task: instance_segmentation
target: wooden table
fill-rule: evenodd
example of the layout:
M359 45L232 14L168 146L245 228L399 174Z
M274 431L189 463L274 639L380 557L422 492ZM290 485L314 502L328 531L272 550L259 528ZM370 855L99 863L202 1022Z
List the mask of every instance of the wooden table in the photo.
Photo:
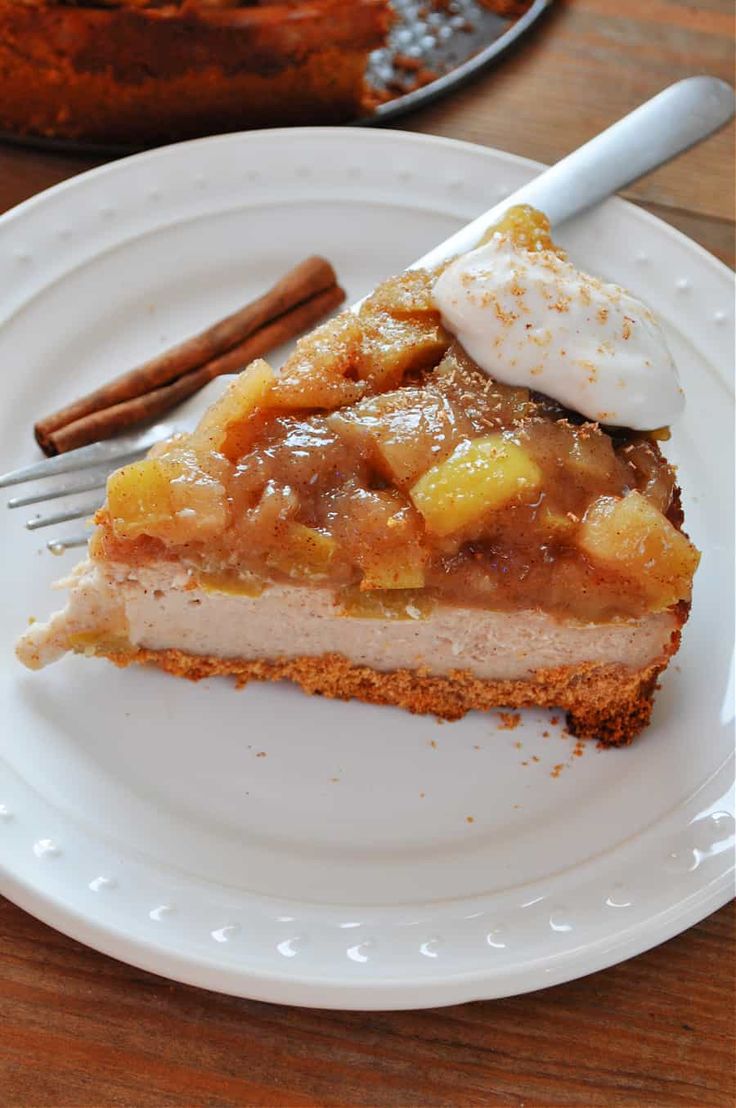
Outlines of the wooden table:
M335 1013L285 1008L229 998L170 983L93 952L42 925L7 902L0 902L0 1102L9 1108L200 1105L422 1105L734 1106L734 913L732 905L653 952L577 982L513 999L411 1013ZM552 162L673 80L700 72L732 79L732 0L560 0L531 41L498 69L450 99L402 122L403 127L487 144ZM734 264L733 129L727 130L630 189L626 194ZM94 164L89 160L8 147L0 150L0 210Z

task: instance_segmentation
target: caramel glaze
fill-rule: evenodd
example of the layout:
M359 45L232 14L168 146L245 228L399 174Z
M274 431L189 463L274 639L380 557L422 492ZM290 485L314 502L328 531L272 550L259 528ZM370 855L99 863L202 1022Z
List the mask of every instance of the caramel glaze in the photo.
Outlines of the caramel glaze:
M173 558L191 567L200 580L227 580L245 590L272 580L329 587L346 599L350 613L371 615L411 601L514 610L538 608L561 617L596 622L643 616L652 609L651 597L635 575L592 562L576 543L581 523L590 505L601 497L621 497L636 489L678 528L681 521L674 474L653 438L586 422L544 396L488 379L441 327L429 295L433 275L413 273L386 283L366 302L358 318L345 313L303 341L285 367L269 401L253 415L220 452L198 452L195 463L222 486L226 508L223 524L204 538L140 533L127 538L124 525L103 508L92 546L93 556L131 563ZM431 534L410 493L419 477L451 455L459 444L497 432L520 446L541 473L541 484L449 535ZM325 350L350 333L337 378L334 359L325 371ZM396 576L385 587L387 566Z

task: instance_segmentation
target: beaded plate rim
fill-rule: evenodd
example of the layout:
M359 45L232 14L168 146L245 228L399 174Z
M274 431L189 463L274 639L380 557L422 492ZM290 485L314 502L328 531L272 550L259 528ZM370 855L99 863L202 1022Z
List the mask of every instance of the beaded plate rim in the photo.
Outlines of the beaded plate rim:
M226 890L121 851L103 835L95 836L81 818L75 822L0 759L0 839L5 870L0 889L19 905L70 936L139 967L195 985L274 1002L342 1008L410 1008L515 994L565 981L598 970L664 941L725 903L733 892L733 760L730 756L693 781L688 795L649 827L584 864L501 893L431 905L425 920L398 904L356 910L355 905L299 903L249 894L241 905ZM39 292L116 244L149 229L218 211L228 202L251 203L278 184L287 198L349 196L368 203L400 195L404 203L445 211L457 217L482 194L489 204L539 169L529 161L466 143L402 133L316 128L218 136L148 153L79 176L27 202L0 219L7 262L0 284L8 320L28 306ZM708 362L725 385L733 275L705 251L647 213L614 199L568 232L585 238L593 225L605 245L629 229L630 262L668 293L672 313L683 317L696 345L709 348ZM264 178L248 176L264 156L273 170ZM7 693L18 674L10 668L4 677ZM172 888L188 888L176 901ZM325 167L304 175L311 164Z

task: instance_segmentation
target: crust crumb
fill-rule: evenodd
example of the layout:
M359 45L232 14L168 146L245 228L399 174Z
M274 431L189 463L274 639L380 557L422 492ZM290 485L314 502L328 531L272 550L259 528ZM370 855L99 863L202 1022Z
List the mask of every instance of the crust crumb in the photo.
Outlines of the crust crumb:
M499 712L498 715L499 720L498 729L501 730L512 730L516 729L521 721L521 718L519 714L514 712Z

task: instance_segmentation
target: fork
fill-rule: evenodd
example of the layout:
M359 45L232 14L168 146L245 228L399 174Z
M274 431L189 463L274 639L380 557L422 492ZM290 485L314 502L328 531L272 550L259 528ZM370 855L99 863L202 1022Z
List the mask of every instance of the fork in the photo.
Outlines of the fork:
M553 227L591 207L710 135L732 118L736 105L732 86L714 77L691 77L672 85L475 219L408 268L432 267L475 246L485 231L513 205L529 204L544 211ZM9 499L8 508L22 508L85 492L101 493L108 475L122 464L142 457L150 447L173 434L192 430L207 407L224 391L234 375L224 375L212 381L172 413L170 419L135 433L85 446L0 476L1 487L81 472L81 477L32 494ZM31 531L91 516L102 503L102 494L70 509L28 519L25 526ZM87 534L52 540L46 545L54 554L87 543Z

